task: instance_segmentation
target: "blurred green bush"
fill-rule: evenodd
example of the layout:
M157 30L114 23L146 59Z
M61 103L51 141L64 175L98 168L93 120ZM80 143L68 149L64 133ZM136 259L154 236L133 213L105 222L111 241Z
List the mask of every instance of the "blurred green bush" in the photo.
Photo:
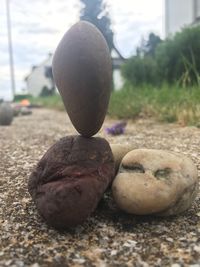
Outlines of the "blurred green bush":
M194 85L200 85L200 26L190 28L186 28L167 39L163 41L157 36L153 34L150 34L147 42L138 47L136 55L127 60L122 69L122 73L126 80L135 85L141 85L145 84L158 85L166 82L170 84L177 84L184 87Z

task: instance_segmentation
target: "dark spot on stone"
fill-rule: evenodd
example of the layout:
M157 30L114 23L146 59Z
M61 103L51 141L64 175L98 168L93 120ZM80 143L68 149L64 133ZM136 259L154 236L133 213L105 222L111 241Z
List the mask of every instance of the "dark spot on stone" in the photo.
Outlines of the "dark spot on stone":
M123 164L120 169L120 172L130 172L134 173L132 172L137 173L145 173L144 167L140 164L138 163L133 163L135 164L127 165Z
M157 179L160 180L165 179L163 180L168 179L170 178L170 175L172 171L170 168L165 168L167 169L158 170L154 173L156 174L154 174Z

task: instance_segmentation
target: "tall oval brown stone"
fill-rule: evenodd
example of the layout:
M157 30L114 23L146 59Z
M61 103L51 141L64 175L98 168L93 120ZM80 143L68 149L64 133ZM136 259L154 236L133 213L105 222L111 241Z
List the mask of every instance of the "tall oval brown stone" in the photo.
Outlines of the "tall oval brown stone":
M55 52L53 60L53 74L55 82L61 95L67 112L70 118L72 123L78 132L84 136L89 137L97 133L102 126L106 113L109 101L111 91L112 71L112 67L109 48L102 34L95 26L90 23L82 21L72 26L68 32L64 35Z

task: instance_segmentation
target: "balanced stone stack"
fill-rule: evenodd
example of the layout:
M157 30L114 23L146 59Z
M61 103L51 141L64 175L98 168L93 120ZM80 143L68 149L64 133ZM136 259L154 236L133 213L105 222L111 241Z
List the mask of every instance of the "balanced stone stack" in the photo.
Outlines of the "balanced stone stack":
M197 169L191 160L184 156L165 151L145 149L135 149L130 145L109 145L105 139L98 137L91 137L98 132L102 125L105 117L111 92L112 74L112 67L109 49L104 38L97 28L88 22L78 22L66 33L58 46L53 59L53 73L55 81L63 100L67 112L74 126L81 135L64 137L52 146L44 155L29 178L28 188L40 214L49 224L59 229L73 227L84 222L96 208L107 188L112 184L113 197L118 207L127 213L140 215L155 214L161 216L174 215L182 212L190 207L197 194L198 188Z
M53 59L53 73L56 84L61 95L67 112L73 125L81 135L64 137L50 148L39 162L29 179L28 189L36 204L39 213L49 224L57 228L65 228L75 226L83 222L96 208L106 189L111 183L114 176L114 161L111 149L106 139L91 137L98 132L102 125L106 114L111 91L112 77L112 66L109 49L104 38L98 29L88 22L80 22L76 24L66 33L58 46Z

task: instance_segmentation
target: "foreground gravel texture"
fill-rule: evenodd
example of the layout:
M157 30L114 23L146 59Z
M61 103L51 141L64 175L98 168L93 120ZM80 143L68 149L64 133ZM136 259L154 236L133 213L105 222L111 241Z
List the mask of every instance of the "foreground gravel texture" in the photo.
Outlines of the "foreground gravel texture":
M200 194L190 210L179 216L171 218L139 217L127 215L119 211L114 204L109 191L105 195L97 210L85 224L69 231L59 232L47 226L38 215L34 205L27 191L27 185L28 177L36 164L43 154L52 144L63 136L76 133L69 121L65 113L40 109L34 111L32 116L16 118L10 127L0 127L0 266L30 266L35 267L44 266L89 266L118 266L122 267L129 266L191 266L195 267L200 266ZM165 149L182 153L192 158L200 171L200 129L193 127L181 127L177 125L160 124L140 119L134 123L129 121L125 135L114 137L107 136L102 129L99 135L112 143L131 144L136 148L148 148ZM104 128L113 124L114 120L105 120Z

